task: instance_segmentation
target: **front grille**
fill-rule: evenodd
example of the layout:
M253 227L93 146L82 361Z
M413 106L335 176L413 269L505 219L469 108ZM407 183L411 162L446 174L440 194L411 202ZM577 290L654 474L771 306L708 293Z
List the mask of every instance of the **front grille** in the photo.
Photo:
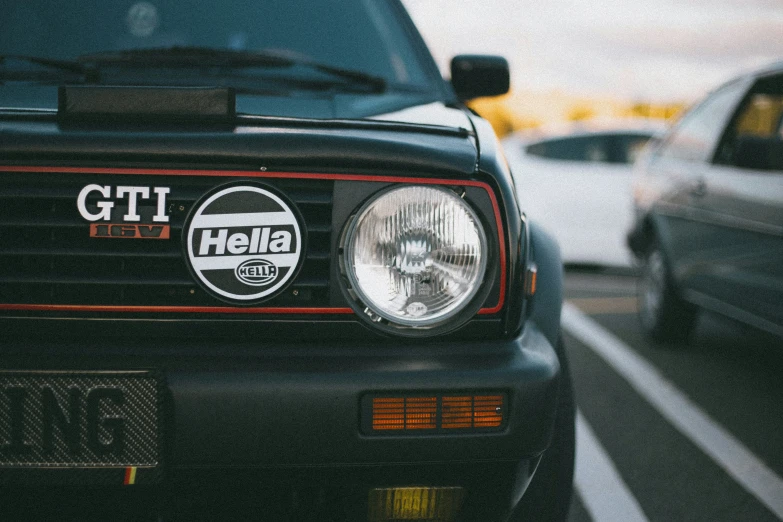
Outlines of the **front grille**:
M223 307L227 304L203 291L189 273L182 248L182 229L186 218L195 203L208 191L219 185L244 177L208 176L125 174L96 174L61 172L0 172L0 304L14 305L150 306ZM266 178L256 181L275 187L297 206L303 216L307 233L306 259L299 275L281 295L263 303L264 307L291 307L316 308L329 306L329 283L333 181L317 179ZM125 186L170 187L167 203L172 234L170 240L145 240L90 238L90 223L81 216L77 207L77 198L82 188L90 184ZM155 214L155 199L139 199L139 213ZM93 192L92 199L97 200L99 195Z

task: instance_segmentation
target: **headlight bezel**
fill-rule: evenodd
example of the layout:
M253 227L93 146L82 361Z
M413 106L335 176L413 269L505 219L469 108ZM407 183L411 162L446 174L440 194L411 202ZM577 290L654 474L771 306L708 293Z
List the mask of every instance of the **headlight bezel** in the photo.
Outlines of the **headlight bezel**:
M356 314L373 328L387 334L406 337L426 337L445 334L457 329L479 313L497 282L499 252L497 231L500 224L495 223L497 216L496 202L492 201L495 213L487 215L487 209L468 196L468 190L472 185L429 184L412 182L388 185L369 194L351 213L343 225L338 241L338 270L341 282L340 287L346 299ZM461 307L435 321L429 321L425 324L403 324L381 314L371 306L356 287L357 282L349 266L349 242L362 215L375 203L390 192L411 187L419 187L443 191L459 200L468 209L476 224L482 237L484 260L483 277L479 279L471 296L462 303Z

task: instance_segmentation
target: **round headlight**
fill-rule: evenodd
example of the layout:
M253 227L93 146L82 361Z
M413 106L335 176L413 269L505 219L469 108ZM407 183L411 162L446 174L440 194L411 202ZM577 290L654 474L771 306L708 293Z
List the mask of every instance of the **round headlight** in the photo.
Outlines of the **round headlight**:
M425 186L405 186L383 192L366 203L358 212L349 226L344 241L344 270L353 292L371 317L378 321L386 320L394 326L430 328L448 321L465 308L477 294L486 273L488 250L486 235L476 214L470 206L454 192L444 188Z

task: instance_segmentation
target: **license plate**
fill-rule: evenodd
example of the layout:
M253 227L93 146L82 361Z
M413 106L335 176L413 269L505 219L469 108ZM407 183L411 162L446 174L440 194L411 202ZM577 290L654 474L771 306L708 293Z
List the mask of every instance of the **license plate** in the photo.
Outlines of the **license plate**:
M0 371L0 468L8 470L59 468L73 469L96 468L132 468L135 474L136 467L155 468L160 465L161 409L161 380L156 372L144 371L100 372Z

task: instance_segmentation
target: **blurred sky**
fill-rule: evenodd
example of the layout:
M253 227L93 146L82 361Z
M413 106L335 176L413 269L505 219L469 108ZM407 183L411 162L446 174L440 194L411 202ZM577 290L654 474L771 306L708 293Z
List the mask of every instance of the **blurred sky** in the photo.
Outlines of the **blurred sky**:
M574 95L615 97L639 101L692 101L723 81L746 70L783 59L783 0L402 0L447 76L449 58L458 53L487 53L504 55L511 63L512 89L540 91L560 90Z

